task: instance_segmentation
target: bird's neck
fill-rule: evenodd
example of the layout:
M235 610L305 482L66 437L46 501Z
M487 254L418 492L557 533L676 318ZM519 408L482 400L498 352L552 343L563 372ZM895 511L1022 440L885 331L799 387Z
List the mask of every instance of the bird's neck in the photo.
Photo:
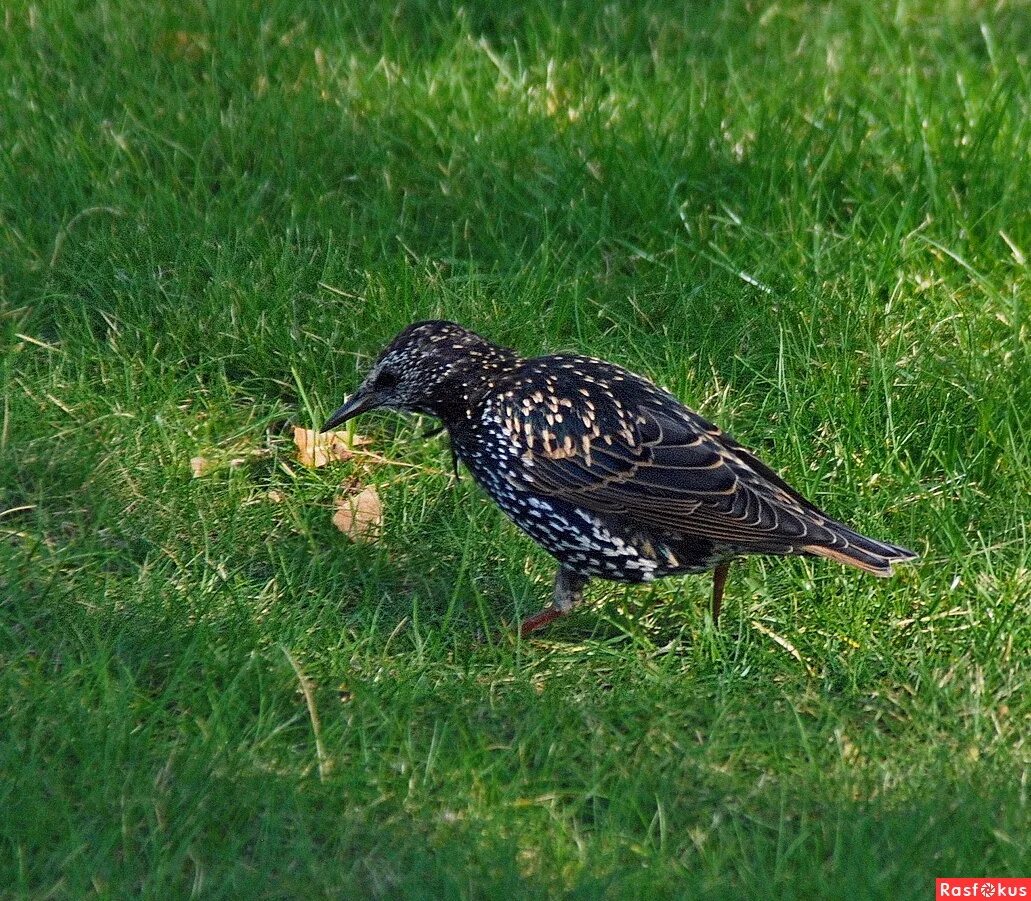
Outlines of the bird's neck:
M440 419L450 431L462 428L475 417L483 398L494 389L499 378L518 363L519 358L513 351L484 342L476 354L455 363L429 394L425 411Z

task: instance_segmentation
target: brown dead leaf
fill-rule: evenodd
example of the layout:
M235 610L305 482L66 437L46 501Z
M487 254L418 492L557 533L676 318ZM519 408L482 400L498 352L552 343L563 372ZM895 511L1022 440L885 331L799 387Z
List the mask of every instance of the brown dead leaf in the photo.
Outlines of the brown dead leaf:
M193 456L190 461L190 467L194 478L199 478L206 474L210 466L210 462L204 456Z
M294 427L294 441L298 451L298 460L302 465L318 468L326 465L331 462L344 462L352 456L354 449L372 443L367 437L356 434L350 434L345 431L335 431L323 434L301 427Z
M195 62L202 58L211 49L206 34L181 30L163 32L157 39L157 49L172 58Z
M382 505L375 487L369 486L357 493L340 498L337 502L332 521L335 526L351 540L362 542L373 542L378 539L383 519Z

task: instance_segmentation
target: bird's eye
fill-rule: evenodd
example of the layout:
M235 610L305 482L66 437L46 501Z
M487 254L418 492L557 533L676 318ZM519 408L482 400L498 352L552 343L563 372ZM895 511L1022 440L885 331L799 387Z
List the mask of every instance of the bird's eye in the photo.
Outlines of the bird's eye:
M374 389L378 391L389 390L395 387L398 383L398 377L396 373L390 370L384 369L376 377L373 384Z

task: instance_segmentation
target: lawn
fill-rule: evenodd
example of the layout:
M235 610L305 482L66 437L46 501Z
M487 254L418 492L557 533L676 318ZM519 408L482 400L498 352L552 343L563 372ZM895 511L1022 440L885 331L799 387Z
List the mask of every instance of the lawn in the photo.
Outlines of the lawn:
M640 897L932 898L935 876L1030 875L1031 605L1031 12L1020 2L868 2L500 3L98 2L10 0L0 27L0 892L11 897ZM353 389L376 352L410 320L449 317L528 354L577 349L646 373L726 428L834 515L922 554L888 582L824 561L753 559L732 569L720 630L707 617L707 576L633 587L593 582L582 610L529 641L504 630L549 600L552 561L511 526L468 477L453 479L446 439L422 436L433 424L380 413L357 421L369 452L319 469L299 464L290 428L315 425ZM375 485L386 511L380 540L351 543L330 521L341 491Z

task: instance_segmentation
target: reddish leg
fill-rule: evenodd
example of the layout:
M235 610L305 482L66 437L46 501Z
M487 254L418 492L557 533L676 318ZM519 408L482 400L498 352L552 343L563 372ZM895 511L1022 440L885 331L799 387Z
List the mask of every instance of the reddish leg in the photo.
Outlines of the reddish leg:
M548 607L534 615L530 616L523 620L519 627L519 633L520 637L525 638L531 633L547 625L556 619L566 614L569 611L561 611L554 607Z
M712 603L711 607L714 626L718 626L718 622L720 614L726 581L729 569L729 563L723 563L714 568Z
M553 602L551 606L524 620L519 627L519 637L524 637L548 624L554 620L569 613L580 600L588 579L560 565L555 577Z

